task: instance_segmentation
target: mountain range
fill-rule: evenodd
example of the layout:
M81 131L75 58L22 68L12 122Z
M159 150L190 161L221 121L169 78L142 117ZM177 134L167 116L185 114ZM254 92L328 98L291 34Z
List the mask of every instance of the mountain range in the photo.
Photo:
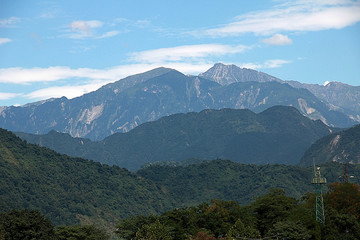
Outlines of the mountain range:
M302 114L313 119L319 119L329 126L348 127L360 122L359 113L359 88L350 86L338 87L334 90L317 90L324 88L283 81L267 74L248 69L243 69L233 65L215 64L212 68L198 76L187 76L173 69L159 68L140 74L135 75L104 86L98 90L73 99L61 98L47 100L18 107L0 107L0 127L13 131L40 134L45 134L52 130L64 133L68 133L72 136L99 140L118 132L127 132L143 123L156 120L162 117L177 113L199 112L205 109L220 109L224 108L243 109L249 109L258 113L272 106L281 105L296 107ZM341 104L335 104L340 97L342 98ZM327 89L334 84L330 83Z
M320 121L311 120L303 115L294 107L274 106L260 113L255 113L246 109L225 109L217 110L209 109L198 112L175 114L150 122L145 123L125 133L116 133L100 141L93 141L81 138L73 138L68 134L52 131L44 135L17 133L23 140L50 148L60 153L67 154L71 156L80 157L126 168L134 171L148 163L162 161L181 161L189 158L212 159L221 158L243 163L261 164L276 163L296 165L304 153L311 145L316 140L331 133L336 129L329 127Z
M8 131L0 129L0 211L5 212L14 209L28 208L40 210L44 214L56 225L73 224L97 224L110 229L117 220L139 214L146 215L163 212L176 207L184 207L216 199L236 201L242 204L247 204L255 198L264 194L271 188L282 188L290 195L298 198L312 189L311 183L312 167L290 166L277 164L273 165L247 165L224 160L204 161L200 163L179 167L152 165L133 173L127 170L116 166L112 167L91 161L59 154L47 148L27 143ZM322 175L327 178L329 183L336 182L342 171L341 165L337 163L322 164ZM349 174L357 176L360 174L360 164L348 165Z

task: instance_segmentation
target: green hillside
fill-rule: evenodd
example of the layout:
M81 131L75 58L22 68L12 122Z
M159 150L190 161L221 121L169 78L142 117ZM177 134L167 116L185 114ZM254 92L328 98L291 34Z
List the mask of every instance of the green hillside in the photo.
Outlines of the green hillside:
M93 223L100 224L111 224L118 219L138 214L159 213L174 206L167 194L159 189L155 184L132 173L125 169L103 165L99 163L77 158L72 158L65 155L61 155L49 149L26 143L8 131L0 129L0 212L12 209L21 209L26 208L39 210L49 218L55 225L62 224L89 224Z
M0 129L0 212L7 212L13 209L33 209L38 210L51 220L55 225L64 224L94 224L109 228L118 220L136 215L145 215L162 213L172 208L186 207L215 199L235 201L242 205L252 202L255 198L267 193L269 189L278 188L284 189L290 196L299 198L305 193L314 190L310 183L312 175L312 167L277 165L247 165L225 160L202 161L198 159L187 160L183 166L151 165L134 173L116 166L112 167L98 163L78 158L72 158L65 155L61 155L49 149L26 143L10 132ZM342 165L338 163L327 163L322 165L322 174L330 183L339 181L339 177L342 173ZM360 177L360 164L347 166L349 174ZM350 180L359 183L359 177Z
M212 110L205 110L197 113L177 114L171 115L152 122L145 123L126 133L120 133L114 134L98 142L93 142L87 139L71 138L70 135L58 133L53 131L46 135L34 135L21 133L17 134L27 141L51 148L59 152L73 156L86 158L108 164L113 164L132 170L136 170L148 163L160 161L180 161L190 158L214 159L221 158L243 163L256 164L278 163L283 164L297 164L305 151L313 142L322 137L329 134L333 130L319 121L315 121L303 116L295 107L275 106L257 114L249 110L230 109Z
M304 155L300 161L300 165L309 166L313 163L313 159L317 163L330 162L332 161L350 163L360 163L360 124L353 127L343 131L326 136L322 138L317 141L306 151Z
M186 166L180 166L152 165L138 171L137 174L154 182L160 185L184 206L191 204L196 204L213 199L219 199L232 201L236 201L241 204L249 204L254 198L262 195L272 188L280 188L285 190L288 195L299 199L303 194L314 190L310 182L313 175L313 171L312 167L305 167L281 165L247 165L224 160L214 160ZM329 184L334 182L338 182L342 172L342 165L337 163L328 163L321 166L322 175L327 178ZM348 165L348 170L351 175L360 176L360 165ZM360 184L360 178L357 178L352 181Z

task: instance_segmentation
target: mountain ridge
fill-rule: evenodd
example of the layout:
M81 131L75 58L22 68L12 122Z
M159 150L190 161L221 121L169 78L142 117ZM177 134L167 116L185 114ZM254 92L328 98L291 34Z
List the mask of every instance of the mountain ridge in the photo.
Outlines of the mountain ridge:
M261 82L258 75L272 77L268 75L252 70L245 70L255 75L250 79L253 81L235 82L228 85L222 85L212 80L206 79L200 76L187 76L173 69L159 68L147 72L128 77L111 84L104 86L98 90L73 99L61 98L48 100L19 107L3 107L0 111L0 127L13 131L40 134L44 134L52 130L71 134L74 137L85 137L94 140L100 140L116 132L126 132L145 122L153 121L165 116L176 113L198 111L205 109L215 109L230 108L241 109L248 108L253 111L258 112L275 105L295 106L303 114L313 119L319 119L331 126L348 127L357 123L355 118L351 119L344 113L337 110L333 110L327 104L316 97L308 90L301 88L295 88L283 82L277 81L267 81ZM233 65L233 71L241 69Z
M142 165L158 161L179 161L189 158L198 158L211 159L222 158L240 162L261 164L268 163L276 163L297 164L305 150L315 141L321 137L329 134L332 130L320 121L314 121L304 117L295 107L275 106L260 113L255 113L246 109L222 109L218 110L208 109L197 112L175 114L150 122L146 122L126 133L116 133L99 142L93 142L88 139L74 138L60 133L52 132L46 135L34 135L22 133L17 133L21 138L29 142L43 145L65 154L89 159L109 164L113 164L133 170L139 169Z
M309 166L313 164L313 162L319 163L330 162L337 162L351 164L360 164L360 124L333 134L324 137L316 141L304 154L299 163L301 165L305 166Z

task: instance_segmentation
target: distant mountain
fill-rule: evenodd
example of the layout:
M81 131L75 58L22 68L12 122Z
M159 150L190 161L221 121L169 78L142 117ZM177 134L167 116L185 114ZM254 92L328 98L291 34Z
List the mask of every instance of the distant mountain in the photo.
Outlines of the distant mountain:
M331 162L336 162L358 164L360 163L360 125L357 125L349 129L326 136L320 139L313 144L311 146L305 153L300 162L300 165L308 166L312 165L314 160L316 163Z
M318 98L329 105L330 109L342 112L349 116L352 119L360 123L360 86L351 86L343 83L337 82L330 82L324 85L312 84L307 84L301 83L294 81L285 81L290 85L297 88L303 88L307 89L311 92Z
M294 106L303 114L313 119L319 119L331 126L348 127L357 124L355 120L351 119L342 112L331 110L329 106L304 89L294 88L287 84L277 81L274 77L251 70L240 70L245 73L236 74L238 67L231 66L231 77L242 76L245 82L235 82L229 85L222 85L212 80L206 79L200 76L187 76L173 69L160 68L141 74L135 75L105 86L96 91L71 100L64 98L53 99L17 107L1 107L0 112L0 127L13 131L40 134L44 134L52 130L69 134L74 137L85 137L94 140L100 140L114 133L128 131L143 123L156 120L162 117L177 113L196 112L206 109L216 109L229 108L242 109L247 108L256 112L260 112L274 105ZM225 77L225 70L223 74L215 75ZM226 81L231 83L231 79Z
M153 214L162 212L174 206L170 196L161 190L151 181L140 178L136 175L116 166L112 167L91 161L78 158L72 158L65 155L61 155L49 149L26 143L10 132L0 128L0 212L5 212L14 209L38 209L50 219L55 225L74 224L83 224L110 225L120 218L128 217L138 214Z
M225 160L204 161L200 163L178 167L153 165L132 173L118 167L111 167L90 161L58 154L51 150L24 142L8 131L0 129L0 212L6 212L12 209L37 209L47 216L55 225L72 224L94 224L110 228L120 219L140 214L144 215L160 213L175 207L186 207L215 199L236 201L242 204L248 204L256 197L266 194L270 188L283 188L290 196L299 197L313 189L310 183L312 172L312 167L277 165L246 165ZM327 163L321 165L322 175L327 178L329 183L336 182L341 174L342 168L339 163ZM349 173L356 176L360 176L360 164L353 164L348 166ZM358 177L355 181L360 182Z
M261 82L267 82L274 81L281 82L281 80L277 78L264 73L253 70L252 69L240 68L235 65L225 65L221 63L217 63L211 68L205 72L198 75L210 80L212 80L222 85L227 85L238 82L254 82L252 81Z
M198 75L225 86L237 82L247 82L251 81L262 82L268 82L275 81L281 83L286 83L296 88L303 88L308 90L319 99L326 104L329 110L339 111L347 115L351 119L360 124L360 86L352 86L338 82L330 82L324 85L302 83L295 81L284 81L264 73L249 69L244 68L240 68L234 65L226 65L218 63L207 71ZM327 122L336 126L346 127L338 123L334 124L334 123ZM321 118L316 117L313 119L319 119ZM323 118L322 121L327 120Z
M98 161L109 164L113 164L133 170L140 168L143 164L159 161L179 161L193 157L207 159L222 158L244 163L262 164L271 163L297 164L306 149L316 140L331 133L332 129L327 126L320 121L314 121L305 117L296 109L292 107L276 106L257 114L248 110L223 109L219 110L204 110L198 113L176 114L151 122L145 123L126 133L120 133L114 134L98 142L93 142L87 139L73 138L65 134L57 133L53 131L46 135L34 135L21 133L17 134L27 141L51 148L62 153Z

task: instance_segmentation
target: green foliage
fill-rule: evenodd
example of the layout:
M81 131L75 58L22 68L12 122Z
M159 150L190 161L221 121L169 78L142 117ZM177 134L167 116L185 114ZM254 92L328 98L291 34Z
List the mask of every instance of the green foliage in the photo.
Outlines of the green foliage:
M235 223L229 230L227 233L227 237L230 238L230 239L239 237L244 238L256 238L260 237L260 233L256 228L255 226L245 226L241 219L238 219Z
M181 209L176 209L164 213L157 217L153 216L146 217L142 216L134 217L129 220L121 220L117 226L119 234L127 231L128 235L121 234L117 235L126 239L135 239L138 234L144 236L146 232L150 232L151 236L164 233L172 239L201 239L210 240L221 239L225 240L242 239L259 239L263 238L276 239L312 239L317 240L334 239L347 239L351 240L360 238L360 222L354 215L342 213L326 205L326 211L327 217L325 226L316 222L314 205L313 194L306 194L299 202L294 198L286 196L284 191L280 189L271 189L268 193L258 198L248 206L241 206L234 202L217 200L213 200L209 203L202 203L194 207L189 207ZM354 191L348 195L353 197ZM147 239L152 239L149 234Z
M160 223L157 219L154 223L148 224L143 225L136 233L136 240L172 240L171 234L171 230L167 227Z
M110 236L106 234L104 230L99 229L92 225L82 226L76 225L72 225L74 226L60 226L56 227L55 232L58 238L58 240L106 240L110 238Z
M334 183L329 186L329 191L326 198L328 205L340 213L353 215L356 219L360 219L360 189L359 185L351 183L344 183L342 184L338 183Z
M162 212L173 206L171 198L153 183L117 166L112 167L83 159L69 157L65 155L61 155L49 149L26 143L5 130L0 129L0 211L4 212L14 209L38 209L56 225L85 224L89 225L93 224L110 228L114 225L114 221L118 218L141 214L158 213Z
M313 190L309 180L311 177L311 169L302 168L295 166L273 165L246 165L224 160L215 160L213 161L182 167L162 166L152 166L139 170L137 174L162 186L181 203L185 206L193 205L208 201L215 198L226 200L233 200L243 204L249 204L256 197L266 193L268 188L283 188L290 196L299 197L304 193Z
M120 238L129 239L135 239L137 231L143 227L141 226L148 225L149 225L157 220L158 218L152 215L148 216L140 215L136 215L138 216L133 216L129 218L125 219L121 219L117 225L116 226L116 233Z
M57 133L53 131L41 136L19 133L22 138L30 142L42 145L71 156L81 157L109 164L114 164L134 171L152 162L165 161L176 162L191 158L212 159L221 158L243 163L262 164L270 163L297 164L306 150L314 141L330 133L330 128L319 121L313 121L305 117L292 107L276 106L257 114L249 110L241 109L204 110L198 113L176 114L164 117L156 121L145 123L126 133L118 133L110 136L101 141L93 142L87 139L72 138L67 134Z
M0 214L0 239L13 240L34 240L32 239L41 240L55 240L57 239L52 225L50 221L44 216L40 212L33 210L28 210L13 210L9 212Z
M290 217L292 211L298 207L296 199L289 197L285 196L285 191L278 189L272 189L269 193L258 198L252 203L252 207L254 210L257 221L258 228L263 236L267 232L272 228L274 224L282 220L282 219L286 219Z
M313 161L317 163L329 162L334 161L349 163L360 163L360 124L353 127L340 132L334 133L328 136L326 136L316 141L304 154L300 161L300 165L308 166L312 165Z
M286 221L282 221L276 222L268 232L267 235L268 237L273 236L281 236L282 239L303 240L309 239L311 238L310 231L300 222L295 222L287 220Z
M192 237L195 239L202 239L201 236L204 237L205 232L207 237L225 235L234 225L238 219L244 219L247 223L249 227L255 226L254 222L255 220L246 209L241 207L235 202L227 201L213 200L209 203L202 203L195 207L191 207L180 209L176 209L164 213L154 220L154 216L149 216L147 220L144 216L121 220L117 226L118 230L117 231L118 236L127 239L134 239L134 236L138 238L139 228L141 231L141 226L147 226L146 230L155 222L157 226L160 223L159 229L163 228L167 234L171 235L172 239L185 239Z

